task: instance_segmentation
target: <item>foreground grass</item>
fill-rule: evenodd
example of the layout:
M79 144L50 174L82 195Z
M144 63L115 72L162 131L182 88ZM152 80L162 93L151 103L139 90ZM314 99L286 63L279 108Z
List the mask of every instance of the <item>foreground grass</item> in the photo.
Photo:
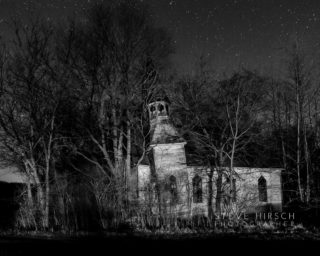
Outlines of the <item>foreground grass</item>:
M169 255L182 255L186 254L199 255L206 252L212 252L211 255L216 251L228 251L228 255L239 255L241 253L257 255L256 252L264 252L264 255L274 255L274 252L281 252L282 255L288 255L296 253L306 254L307 250L311 252L320 250L320 233L307 231L291 232L272 232L268 231L258 232L220 232L200 231L191 233L163 232L138 232L101 232L97 233L81 232L70 234L59 232L1 232L0 237L0 255L42 255L56 255L114 255L110 252L116 251L116 255L154 255Z
M209 230L167 230L145 231L107 232L109 231L97 232L53 232L31 231L0 231L0 239L27 239L60 240L78 240L94 238L105 239L120 239L165 240L245 240L313 240L320 241L320 230L316 229L310 230L302 229L278 231L280 230L263 230L242 230L241 232L232 230L213 230L215 231Z

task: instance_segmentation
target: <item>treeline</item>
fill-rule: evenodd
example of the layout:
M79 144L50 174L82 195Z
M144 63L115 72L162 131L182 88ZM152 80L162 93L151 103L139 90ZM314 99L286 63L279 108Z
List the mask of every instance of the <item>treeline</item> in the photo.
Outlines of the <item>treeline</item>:
M320 180L318 158L319 139L318 108L318 85L311 81L311 70L306 65L305 55L296 43L290 51L287 68L283 79L276 79L245 70L237 72L222 81L216 81L202 58L196 75L187 77L173 76L170 72L170 56L174 51L170 35L164 30L155 26L147 7L139 1L111 1L107 4L93 6L82 21L71 21L63 27L40 18L35 18L25 26L18 19L12 22L13 41L2 42L0 54L0 91L1 161L3 165L16 165L27 175L26 187L17 198L20 205L17 215L16 227L26 229L48 229L77 230L95 228L111 229L141 214L143 210L134 199L136 194L136 167L147 155L149 139L149 124L146 106L152 96L163 84L172 102L172 118L188 142L189 158L210 168L209 181L217 185L217 195L209 191L210 198L216 197L216 208L219 215L222 193L221 182L227 166L229 175L235 175L233 166L283 167L285 171L284 180L286 194L285 203L295 202L308 208L317 207ZM213 174L218 171L218 179L213 181ZM209 204L209 213L213 216L213 207Z
M28 177L24 206L20 208L19 225L26 229L31 227L39 229L58 226L64 229L79 229L97 226L106 227L105 216L109 216L111 220L121 221L127 218L129 177L132 168L136 166L146 149L145 133L146 125L144 114L146 100L160 78L160 73L166 69L169 55L172 51L171 40L167 32L153 25L147 7L138 1L110 1L110 3L92 6L84 20L70 22L62 27L41 18L33 18L29 24L25 25L18 20L12 22L14 37L11 41L1 46L1 102L0 112L1 134L1 159L3 164L17 165Z
M189 158L210 167L209 183L216 171L218 175L217 180L212 180L217 189L216 196L216 211L220 214L222 195L228 193L231 198L232 189L227 192L223 190L222 176L228 176L232 187L232 176L237 175L233 167L271 167L284 168L282 177L284 209L291 209L302 216L307 213L309 218L318 216L319 189L319 114L318 110L319 86L315 78L317 73L315 67L310 65L310 60L297 39L286 50L286 67L277 78L269 75L260 74L255 71L241 70L224 79L218 81L214 80L211 72L207 72L208 68L205 59L200 59L199 72L195 76L179 79L175 86L174 94L176 99L175 119L188 139L189 153Z

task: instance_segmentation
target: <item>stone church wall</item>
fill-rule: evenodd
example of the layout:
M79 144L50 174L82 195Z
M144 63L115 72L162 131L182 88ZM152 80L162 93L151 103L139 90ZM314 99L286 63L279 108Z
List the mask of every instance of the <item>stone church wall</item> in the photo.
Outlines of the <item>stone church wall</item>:
M267 209L274 211L282 211L282 205L281 174L281 169L255 168L235 168L235 172L239 175L236 179L236 201L232 204L225 204L222 199L222 210L232 212L235 214L242 213L252 213L266 210ZM185 216L198 215L207 215L208 211L207 207L208 203L208 169L200 166L196 167L186 166L179 169L170 169L166 174L162 173L160 176L162 180L171 175L175 175L177 178L177 190L179 197L179 201L174 210ZM140 165L139 168L139 190L144 191L150 179L150 171L149 166ZM193 197L192 179L197 175L202 178L202 202L194 202ZM258 181L261 176L265 178L267 186L267 202L259 202L259 196ZM216 188L215 184L217 176L214 174L213 181L213 209L215 212L216 192ZM224 188L227 180L223 179Z

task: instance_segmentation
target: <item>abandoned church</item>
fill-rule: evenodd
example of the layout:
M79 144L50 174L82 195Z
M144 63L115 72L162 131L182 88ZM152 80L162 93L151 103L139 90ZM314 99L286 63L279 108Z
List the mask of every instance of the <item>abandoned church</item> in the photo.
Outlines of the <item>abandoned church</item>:
M152 204L153 213L158 214L159 210L168 213L176 214L180 216L208 215L208 203L210 191L213 211L215 212L217 188L216 190L217 171L213 173L212 182L209 182L208 174L210 170L206 167L193 165L187 161L185 146L187 142L182 138L170 120L169 107L171 101L163 94L152 98L148 105L148 109L150 124L150 140L149 155L138 167L138 172L137 176L138 182L138 197L140 202L148 205ZM218 209L223 213L236 213L240 212L251 213L268 210L277 211L282 211L282 199L281 168L256 168L234 167L233 175L223 175L222 182L221 209ZM212 184L212 190L209 189L209 184Z
M171 121L169 112L170 102L166 94L162 93L151 98L148 105L148 110L150 126L150 141L146 156L131 177L133 186L133 194L137 195L139 204L147 209L152 209L152 214L166 213L178 216L208 216L208 205L210 199L213 213L219 212L216 208L217 190L217 174L215 170L210 183L209 176L210 168L197 165L188 160L185 148L187 142L180 134ZM282 211L282 204L283 200L281 176L282 168L258 168L234 167L231 175L228 167L224 167L221 185L220 213L254 213L269 210L278 212ZM2 194L2 201L3 207L7 207L13 200L15 188L26 183L27 177L20 172L18 168L8 167L0 169L0 187L7 192ZM13 191L9 196L8 190ZM14 209L9 213L13 215Z

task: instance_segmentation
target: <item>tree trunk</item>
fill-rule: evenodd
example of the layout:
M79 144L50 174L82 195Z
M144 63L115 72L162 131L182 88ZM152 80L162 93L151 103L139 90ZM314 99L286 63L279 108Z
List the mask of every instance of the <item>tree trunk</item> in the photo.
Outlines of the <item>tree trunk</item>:
M127 147L126 164L126 169L125 167L126 175L126 194L131 193L130 188L130 181L131 175L130 177L131 171L131 132L130 121L127 121Z
M49 166L47 166L45 173L45 194L46 192L45 201L44 219L44 223L46 229L47 228L49 227L49 213L50 197L50 193L49 170Z
M28 167L28 171L27 171L32 179L33 179L35 183L37 196L37 200L40 205L41 211L43 211L44 207L44 194L42 189L42 185L39 178L37 171L37 169L34 163L34 162L33 158L32 160L26 160L25 163L27 169Z
M27 190L28 204L31 209L33 209L34 205L32 193L30 178L28 178L27 181Z
M281 118L281 103L279 98L278 100L278 111L277 115L278 123L278 127L280 135L281 145L282 157L283 167L286 171L287 169L287 160L286 149L285 145L284 134L283 129L284 129ZM287 112L285 115L287 116Z
M216 212L217 216L220 216L221 214L221 209L222 193L222 170L220 166L217 170L218 174L218 176L216 182L216 186L217 190L216 195Z
M304 149L305 153L306 169L306 197L305 199L306 203L309 203L310 199L310 166L309 151L307 139L307 132L306 125L304 122Z
M213 175L214 171L212 167L211 166L209 171L208 178L208 203L207 201L208 209L208 216L210 223L213 223L214 219L213 206Z
M297 146L296 159L296 163L298 182L298 189L300 201L303 202L303 193L301 177L300 162L301 153L300 150L300 133L301 127L300 129L301 121L301 115L300 96L299 91L298 84L296 84L296 95L297 113Z

